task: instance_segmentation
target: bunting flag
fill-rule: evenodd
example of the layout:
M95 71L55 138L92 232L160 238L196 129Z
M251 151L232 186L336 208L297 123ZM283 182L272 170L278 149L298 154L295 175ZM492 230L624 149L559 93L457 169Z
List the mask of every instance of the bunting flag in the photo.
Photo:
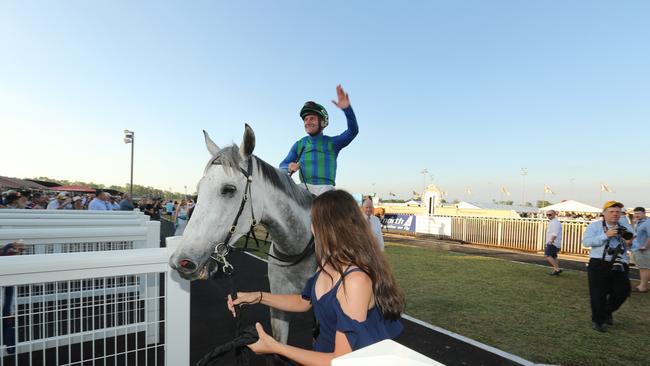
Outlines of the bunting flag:
M416 192L417 191L412 191L413 196L416 197L420 197L420 193Z
M470 188L468 187L466 187L464 191L465 193L471 195L472 193Z
M552 191L550 187L546 185L544 187L544 193L549 193L554 195L555 194L554 191Z
M510 193L506 187L504 186L505 187L501 187L501 192L507 195L508 196L510 196Z
M389 196L395 197L396 195L394 193L390 192L389 191Z
M601 186L601 192L606 192L613 193L613 190L608 186L604 183L602 183Z

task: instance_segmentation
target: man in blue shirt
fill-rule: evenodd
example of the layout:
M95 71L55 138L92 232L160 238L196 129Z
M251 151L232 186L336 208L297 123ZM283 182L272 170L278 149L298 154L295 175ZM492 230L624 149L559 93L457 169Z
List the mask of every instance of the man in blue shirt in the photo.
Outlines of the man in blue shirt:
M347 129L338 136L325 136L322 131L329 125L329 115L323 106L311 101L306 102L300 112L300 116L303 120L305 131L308 135L295 142L285 159L280 164L280 169L286 170L290 174L300 170L300 179L307 187L310 192L317 195L334 188L335 184L338 154L345 147L351 143L358 133L358 127L355 115L351 107L348 95L339 84L337 90L338 102L333 101L334 105L343 110L347 120Z
M639 270L640 276L640 283L637 287L633 287L631 291L638 292L648 292L648 281L650 281L650 249L650 225L650 221L646 217L646 212L644 207L636 207L633 212L635 223L635 237L632 246L632 251L635 262Z
M165 205L165 209L167 214L170 215L172 215L174 211L174 206L175 206L173 201L171 200L169 200Z
M109 207L107 203L107 193L103 192L100 192L90 203L88 207L88 210L106 211L110 211Z
M133 211L134 207L132 199L129 194L124 194L122 199L119 204L119 210L124 211Z
M614 201L607 201L603 207L603 219L594 221L586 228L583 238L583 246L591 248L588 269L588 277L593 329L602 332L606 332L606 325L613 325L612 315L625 301L630 293L629 266L629 259L626 246L631 243L633 229L628 225L620 222L622 203Z

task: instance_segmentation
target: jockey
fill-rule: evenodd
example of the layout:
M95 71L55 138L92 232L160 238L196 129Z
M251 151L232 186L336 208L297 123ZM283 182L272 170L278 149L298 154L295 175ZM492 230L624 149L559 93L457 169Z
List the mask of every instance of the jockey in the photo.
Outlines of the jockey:
M328 136L323 134L324 128L328 126L329 120L328 114L324 107L312 101L306 102L300 112L300 116L303 120L305 130L308 135L297 141L291 148L287 156L280 164L280 169L286 170L290 175L300 170L300 179L307 187L310 192L316 195L334 189L335 184L338 154L345 147L351 143L358 133L358 126L355 115L350 105L348 95L339 84L337 90L338 102L332 101L334 105L343 110L347 120L347 129L338 136Z

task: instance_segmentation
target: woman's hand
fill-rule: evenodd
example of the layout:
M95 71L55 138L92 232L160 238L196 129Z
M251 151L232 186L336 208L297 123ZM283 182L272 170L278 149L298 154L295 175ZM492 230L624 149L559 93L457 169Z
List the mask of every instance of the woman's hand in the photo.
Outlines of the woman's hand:
M228 295L227 302L228 309L230 310L234 317L236 317L235 306L243 304L258 304L261 300L262 292L261 291L257 292L237 292L237 299L232 300L231 295Z
M259 337L258 341L252 344L248 345L251 350L257 354L262 354L277 353L277 347L279 343L272 337L265 332L261 324L258 322L256 325L256 329Z

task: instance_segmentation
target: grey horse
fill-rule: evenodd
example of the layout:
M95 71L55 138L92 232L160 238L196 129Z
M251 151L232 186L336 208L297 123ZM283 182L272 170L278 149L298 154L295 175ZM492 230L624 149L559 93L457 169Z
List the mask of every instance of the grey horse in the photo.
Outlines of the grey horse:
M227 244L232 244L248 232L254 220L265 227L273 239L270 253L275 255L279 252L289 256L300 254L312 239L310 211L312 196L309 192L294 182L285 172L273 167L254 155L255 135L251 127L246 124L241 148L235 145L219 148L204 130L205 142L211 157L198 184L198 197L195 209L182 237L181 243L170 259L170 266L179 272L182 277L192 280L209 278L215 262L210 259L216 246L226 240L237 213L241 210L237 223ZM317 270L313 251L296 265L291 266L269 257L268 272L271 293L292 294L300 293L307 280ZM273 336L280 342L287 343L289 331L289 314L271 308L271 321ZM246 172L250 172L251 181L249 191L245 193L247 186ZM246 193L248 198L243 200Z

